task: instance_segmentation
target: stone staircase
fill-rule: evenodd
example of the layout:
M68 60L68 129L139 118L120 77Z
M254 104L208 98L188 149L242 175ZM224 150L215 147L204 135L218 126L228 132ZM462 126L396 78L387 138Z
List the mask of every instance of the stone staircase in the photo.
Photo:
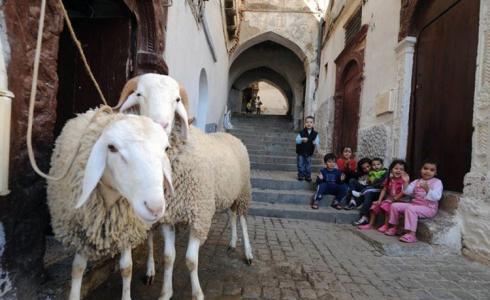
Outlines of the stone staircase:
M294 140L297 134L292 130L293 123L285 116L255 115L246 115L240 114L232 118L233 129L227 131L241 139L248 149L251 163L252 196L253 201L248 214L260 216L314 220L337 223L349 223L357 218L357 212L351 211L338 211L329 206L331 198L325 198L319 210L312 210L309 205L310 200L314 193L315 184L304 181L297 181L296 176L296 157ZM321 156L315 156L312 162L312 173L314 178L323 165Z

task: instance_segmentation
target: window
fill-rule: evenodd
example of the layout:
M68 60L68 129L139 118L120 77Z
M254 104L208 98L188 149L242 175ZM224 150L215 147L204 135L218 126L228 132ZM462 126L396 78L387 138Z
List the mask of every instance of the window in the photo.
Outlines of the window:
M345 46L349 45L351 41L355 38L356 34L360 31L361 26L362 8L363 7L359 7L359 8L353 15L344 27L345 31Z

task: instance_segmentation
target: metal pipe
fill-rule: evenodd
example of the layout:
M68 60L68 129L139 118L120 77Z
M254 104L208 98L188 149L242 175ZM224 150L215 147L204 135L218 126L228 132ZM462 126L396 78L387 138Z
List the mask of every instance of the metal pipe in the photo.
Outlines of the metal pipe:
M0 41L0 196L5 196L10 192L8 188L9 176L9 162L10 140L11 116L12 98L14 98L13 93L7 90L8 82L7 77L6 64L3 50L4 46Z

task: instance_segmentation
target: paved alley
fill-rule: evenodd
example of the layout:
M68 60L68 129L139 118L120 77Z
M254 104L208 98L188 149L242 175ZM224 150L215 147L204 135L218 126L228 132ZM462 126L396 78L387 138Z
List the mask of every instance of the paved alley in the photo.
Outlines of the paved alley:
M353 233L354 228L349 225L339 225L321 222L249 216L249 231L254 251L255 260L251 267L243 262L243 252L240 239L235 253L228 255L226 251L230 232L227 226L227 214L216 214L209 238L201 249L200 256L199 273L202 286L207 299L466 299L490 299L490 268L468 260L460 256L450 255L437 251L431 256L403 257L389 257L383 255L367 242ZM157 299L162 285L162 241L159 239L157 254L157 277L152 287L144 286L141 280L145 272L145 257L134 257L134 265L132 292L132 298L136 300ZM190 299L190 284L184 258L187 236L186 232L182 231L178 233L176 269L174 273L174 299ZM119 299L121 290L121 280L118 272L115 272L108 281L86 298L90 300L101 299Z

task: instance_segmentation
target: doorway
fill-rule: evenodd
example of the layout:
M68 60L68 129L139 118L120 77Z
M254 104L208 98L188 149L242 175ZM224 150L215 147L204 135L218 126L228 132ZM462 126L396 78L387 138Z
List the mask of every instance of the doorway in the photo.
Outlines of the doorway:
M117 102L122 89L131 72L131 62L134 55L135 43L134 31L136 26L133 16L122 0L96 0L92 1L74 0L63 1L69 13L74 29L81 44L93 73L109 105L114 106ZM87 110L98 106L103 103L87 73L77 50L65 25L59 41L58 66L59 87L58 94L57 116L54 135L58 136L66 121Z
M463 188L463 180L466 173L470 171L473 125L473 104L478 37L479 1L473 0L464 0L454 1L439 0L426 3L420 9L414 20L419 30L418 32L414 66L410 123L409 147L408 151L411 168L412 176L417 177L423 161L429 158L438 162L438 177L443 181L445 189L461 192Z

